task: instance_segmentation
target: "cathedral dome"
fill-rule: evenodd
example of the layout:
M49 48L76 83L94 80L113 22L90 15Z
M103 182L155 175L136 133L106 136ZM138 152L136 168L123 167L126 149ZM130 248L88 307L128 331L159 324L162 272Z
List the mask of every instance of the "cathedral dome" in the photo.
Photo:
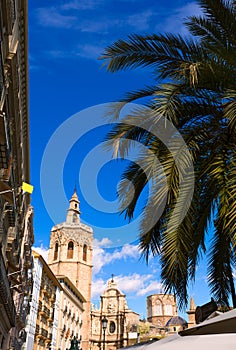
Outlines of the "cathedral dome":
M187 326L187 324L186 320L179 316L173 316L175 317L171 317L166 324L167 327L172 326Z

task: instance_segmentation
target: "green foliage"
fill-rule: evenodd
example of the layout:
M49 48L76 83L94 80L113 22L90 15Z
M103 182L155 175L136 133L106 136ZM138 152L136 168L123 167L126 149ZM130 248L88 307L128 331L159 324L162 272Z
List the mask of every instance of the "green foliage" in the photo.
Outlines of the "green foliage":
M119 194L122 212L131 220L139 199L148 184L150 185L150 196L143 210L143 218L140 228L140 251L148 259L150 253L161 256L162 280L168 292L174 292L178 297L180 306L186 305L188 299L187 288L190 279L194 279L197 265L202 254L208 253L209 286L213 295L220 304L228 305L231 294L235 308L236 303L232 268L236 258L236 150L235 146L236 136L236 9L235 1L217 0L198 0L204 14L198 17L192 16L185 22L190 34L186 37L172 34L132 35L126 40L119 40L107 48L101 57L109 72L150 66L157 80L155 84L127 94L118 110L113 112L114 118L119 119L119 112L124 104L144 97L148 98L146 104L153 113L144 113L142 108L121 120L107 136L107 145L114 148L114 155L125 156L132 146L133 140L142 143L149 151L140 155L135 165L130 165L123 174ZM177 141L178 135L170 135L171 143L168 145L156 136L156 126L165 133L165 125L160 122L164 120L171 122L180 132L189 150L194 167L195 184L192 201L188 203L192 191L189 170L189 160L184 149ZM209 233L209 225L213 222L214 227L210 250L206 252L205 242ZM187 205L189 208L183 220L179 224L181 213ZM153 222L152 227L146 231L147 223ZM134 194L130 201L132 184L134 188Z

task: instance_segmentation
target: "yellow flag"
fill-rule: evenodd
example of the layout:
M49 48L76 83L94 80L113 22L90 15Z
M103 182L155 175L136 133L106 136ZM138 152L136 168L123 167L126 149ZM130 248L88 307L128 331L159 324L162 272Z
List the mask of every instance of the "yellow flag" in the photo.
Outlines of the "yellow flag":
M30 184L23 182L22 185L22 190L25 192L27 192L31 194L33 191L34 186L30 185Z

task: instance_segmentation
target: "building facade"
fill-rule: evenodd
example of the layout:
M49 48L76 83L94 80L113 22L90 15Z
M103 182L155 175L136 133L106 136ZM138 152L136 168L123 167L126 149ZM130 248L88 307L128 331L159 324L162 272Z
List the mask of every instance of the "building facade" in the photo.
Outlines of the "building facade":
M58 330L57 336L56 349L69 349L71 344L71 339L76 337L80 344L82 336L81 334L82 320L84 310L83 305L86 301L85 299L72 282L65 276L57 276L58 280L62 288L61 293L59 307Z
M92 253L93 233L92 228L80 222L80 210L78 196L74 190L67 212L66 221L53 227L51 231L49 252L48 259L48 264L55 275L59 278L62 276L67 276L85 299L84 306L84 310L82 322L81 335L82 338L81 343L83 350L87 350L89 347L90 323L90 306L91 294L92 272Z
M41 350L49 348L53 350L56 349L56 343L58 327L59 308L60 298L60 292L62 288L54 275L41 255L34 251L33 250L34 262L34 273L33 271L34 280L30 312L27 321L26 332L27 330L27 336L26 341L22 348L28 350Z
M101 298L100 307L98 308L92 307L91 314L91 325L90 348L92 350L114 350L131 344L134 339L136 343L138 336L139 314L128 308L125 295L119 290L116 283L113 278L108 281L107 289L103 293L100 298ZM102 325L104 317L107 321L107 326L104 330Z
M155 294L147 297L147 320L152 324L158 327L159 328L164 328L171 317L178 316L176 301L176 300L175 296L171 294Z
M0 0L0 248L0 303L1 307L0 330L0 349L20 349L25 339L25 326L26 318L29 308L29 298L32 291L32 262L31 248L34 239L33 232L33 210L30 204L30 195L23 192L21 188L22 182L30 183L29 154L28 71L27 0Z
M169 335L178 332L187 328L188 324L186 320L178 315L178 313L175 296L171 294L155 294L147 297L147 313L148 317L147 319L149 323L152 330L153 335L158 336L158 335L163 336Z
M27 335L25 344L21 348L25 350L41 350L45 349L56 350L64 350L70 347L70 341L74 336L80 340L81 332L83 308L84 298L80 293L72 282L65 276L56 277L53 273L50 268L41 255L33 250L34 262L34 270L33 274L34 280L30 312L27 319L26 334Z

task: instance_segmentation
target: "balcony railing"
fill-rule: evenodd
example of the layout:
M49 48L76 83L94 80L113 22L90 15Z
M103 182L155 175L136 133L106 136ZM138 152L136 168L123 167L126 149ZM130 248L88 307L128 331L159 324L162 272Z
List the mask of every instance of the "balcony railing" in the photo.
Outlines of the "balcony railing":
M10 0L6 1L9 3L7 5L9 18L11 25L12 28L16 19L16 7L15 0Z
M50 316L50 310L45 306L43 306L42 311L48 316Z
M11 132L10 130L9 121L7 115L3 112L0 117L0 129L2 136L1 142L0 145L0 180L3 181L9 181L12 165L11 147L10 136ZM4 79L5 78L1 78L1 67L0 70L0 93L1 95L4 88L4 80L3 80L3 84L1 84L2 79ZM0 63L0 68L1 66L1 61Z
M42 302L40 300L38 306L38 311L41 311L42 309Z
M48 331L47 331L43 328L40 329L40 334L45 338L49 337L48 336Z
M0 297L1 301L0 303L3 304L9 319L11 326L15 325L16 316L16 312L14 304L10 290L9 282L8 280L5 266L1 250L0 251Z
M2 57L0 54L0 101L2 97L2 92L4 88L4 75L3 64Z

